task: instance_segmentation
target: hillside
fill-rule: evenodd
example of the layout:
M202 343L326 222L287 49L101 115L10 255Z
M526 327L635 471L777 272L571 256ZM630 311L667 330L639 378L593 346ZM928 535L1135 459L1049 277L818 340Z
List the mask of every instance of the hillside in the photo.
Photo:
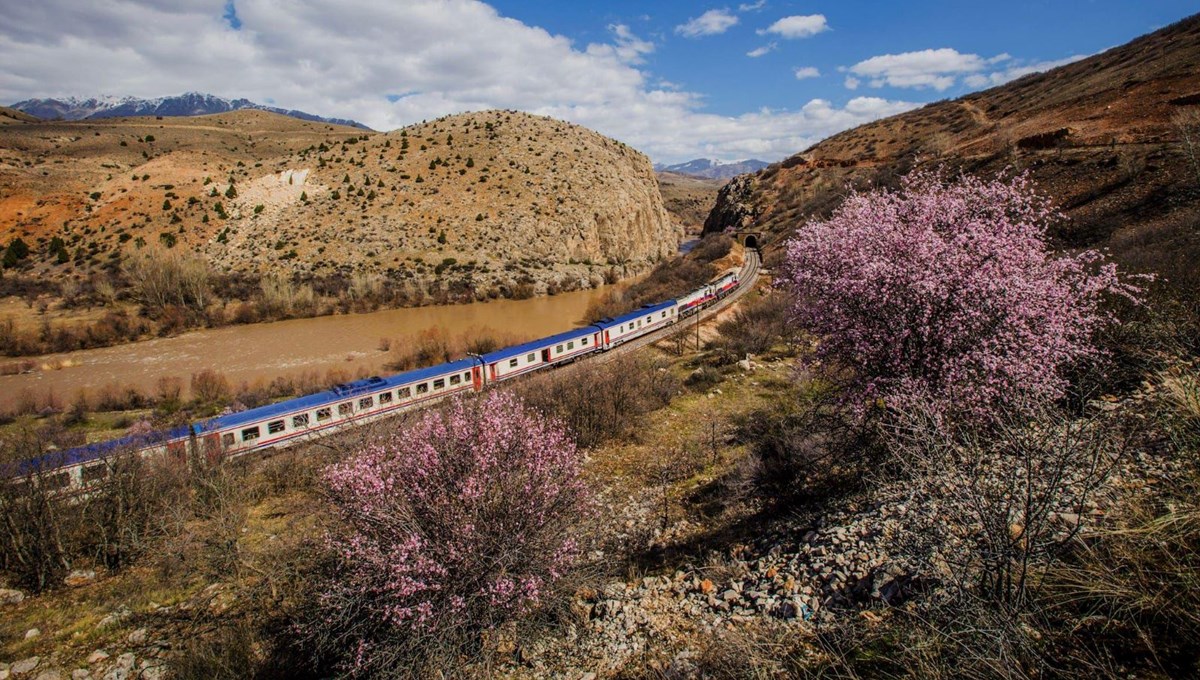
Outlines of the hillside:
M666 208L684 227L688 233L699 233L715 201L718 192L727 180L709 179L663 171L656 171L659 188Z
M0 125L6 125L20 123L25 123L38 122L38 118L13 108L0 106Z
M915 166L944 166L949 170L991 175L1010 168L1029 171L1043 192L1053 198L1071 219L1054 234L1065 247L1092 246L1108 247L1119 261L1134 268L1162 272L1188 290L1200 290L1194 262L1200 255L1200 167L1193 157L1200 135L1200 27L1198 15L1088 59L951 101L944 101L840 133L754 175L737 178L726 187L706 225L707 232L735 226L764 231L775 244L810 216L824 214L838 203L846 185L892 185L898 176ZM1182 130L1190 130L1191 145Z
M216 271L255 277L280 273L300 279L367 276L417 289L442 288L473 297L509 292L522 282L543 290L548 282L567 286L594 285L614 266L618 275L635 274L676 250L681 234L664 209L648 159L629 147L572 124L515 112L493 111L456 115L384 134L297 120L265 112L249 110L194 118L126 118L5 127L0 137L0 242L20 237L31 246L24 273L54 281L112 271L128 253L150 245L202 254ZM64 240L66 257L52 253L54 237Z
M231 100L204 93L188 92L180 95L146 99L134 97L66 98L34 98L15 103L11 107L45 120L76 120L147 116L173 117L207 115L248 109L266 111L313 122L329 123L367 129L365 125L352 120L322 117L302 111L285 109L259 104L243 98Z

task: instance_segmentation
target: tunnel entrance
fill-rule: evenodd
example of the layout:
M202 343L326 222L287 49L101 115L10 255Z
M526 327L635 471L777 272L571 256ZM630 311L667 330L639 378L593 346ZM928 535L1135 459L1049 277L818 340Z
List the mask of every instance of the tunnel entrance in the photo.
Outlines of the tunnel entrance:
M744 234L742 241L745 248L757 249L759 246L758 234Z

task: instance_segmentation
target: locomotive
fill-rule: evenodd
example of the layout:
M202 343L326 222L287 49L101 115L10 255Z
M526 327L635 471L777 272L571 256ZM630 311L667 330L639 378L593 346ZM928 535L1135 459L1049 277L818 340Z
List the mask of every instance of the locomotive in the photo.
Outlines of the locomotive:
M480 355L384 377L375 376L335 386L331 389L165 430L128 435L120 438L54 452L0 470L0 476L16 477L17 483L30 483L37 472L37 483L67 494L104 481L109 472L108 457L133 452L144 456L165 455L181 458L196 454L212 461L241 456L254 451L283 447L426 405L460 393L481 391L491 384L571 362L596 352L600 353L678 322L728 295L740 285L740 272L731 269L708 283L676 299L645 305L641 309L565 332Z

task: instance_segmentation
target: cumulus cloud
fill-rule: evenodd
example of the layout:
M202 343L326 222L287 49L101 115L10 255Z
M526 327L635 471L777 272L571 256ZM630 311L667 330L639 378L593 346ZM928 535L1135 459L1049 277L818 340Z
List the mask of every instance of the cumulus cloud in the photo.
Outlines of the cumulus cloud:
M846 88L856 89L862 77L875 89L885 86L943 91L959 83L974 88L999 85L1029 73L1042 71L1085 58L1084 54L1057 60L1025 64L1004 53L988 58L976 54L961 53L950 47L876 56L860 62L848 69L853 75L846 78ZM1000 70L993 70L997 65L1006 63L1010 65Z
M801 80L820 77L820 73L817 67L808 66L806 67L797 67L794 71L794 75L797 80Z
M881 87L885 85L904 88L931 88L941 91L954 85L959 74L978 72L985 67L987 61L975 54L964 54L950 48L942 48L876 56L860 62L850 68L851 73L868 80L872 87Z
M748 57L757 58L765 55L775 50L778 43L772 42L768 44L754 49L746 53Z
M765 29L758 31L760 35L775 34L787 39L807 38L830 29L825 16L820 14L813 15L795 15L781 18Z
M663 83L640 65L655 46L621 23L612 25L605 40L584 45L508 17L476 0L409 0L402 5L386 0L236 0L236 7L214 0L126 0L83 4L74 0L44 0L6 5L0 36L0 101L9 103L32 97L118 95L153 97L195 90L232 98L241 97L332 117L353 118L382 131L460 111L513 108L572 121L621 140L665 163L700 157L779 159L843 129L915 107L907 102L858 97L840 107L826 100L814 100L796 110L765 109L729 116L706 112L702 95ZM238 29L227 16L237 16Z
M675 27L675 32L685 37L692 38L721 34L738 23L740 19L727 9L712 9L697 17L690 19L685 23Z

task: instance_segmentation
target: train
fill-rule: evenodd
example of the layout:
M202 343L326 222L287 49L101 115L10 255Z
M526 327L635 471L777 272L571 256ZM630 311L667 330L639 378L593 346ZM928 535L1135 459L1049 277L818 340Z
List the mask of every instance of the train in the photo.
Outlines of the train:
M163 430L128 435L117 439L56 451L0 469L0 475L21 483L35 483L66 493L82 490L107 479L111 458L117 454L166 455L185 460L197 455L211 463L263 450L285 447L436 402L457 394L481 391L493 384L573 362L596 352L603 352L688 318L731 293L741 284L740 271L731 269L706 284L678 298L646 305L637 310L536 340L450 362L383 377L375 376L335 386L328 390Z

